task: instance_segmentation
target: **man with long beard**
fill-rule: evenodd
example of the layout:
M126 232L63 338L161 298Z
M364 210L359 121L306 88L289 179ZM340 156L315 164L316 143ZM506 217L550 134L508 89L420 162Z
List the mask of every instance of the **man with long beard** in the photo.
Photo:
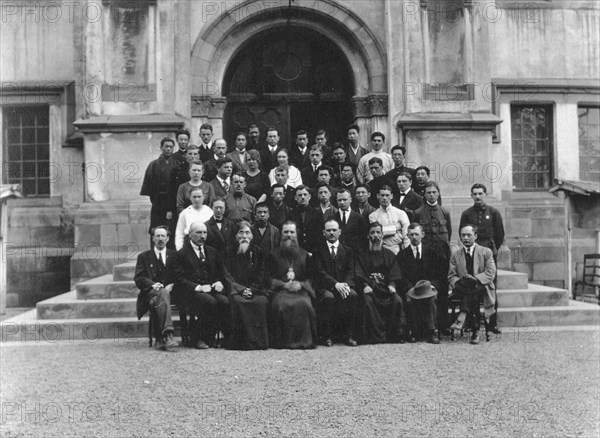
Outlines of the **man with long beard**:
M396 281L402 277L394 253L383 246L383 227L379 222L374 222L369 225L369 249L359 255L359 265L361 269L357 269L356 290L363 293L365 342L370 343L397 342L404 343L406 335L406 318L404 312L402 300L396 292Z
M230 286L231 326L230 336L227 343L227 348L245 350L264 349L268 348L267 313L267 300L263 281L264 265L263 255L261 249L253 243L253 237L250 223L246 221L240 221L236 228L236 245L229 251L225 261L225 277Z
M269 257L266 264L267 273L266 277L269 284L270 306L269 310L270 328L270 345L275 348L287 348L291 349L314 348L317 339L316 322L316 315L312 302L315 298L315 292L311 283L314 266L309 254L298 245L297 228L294 222L288 221L283 224L281 244Z

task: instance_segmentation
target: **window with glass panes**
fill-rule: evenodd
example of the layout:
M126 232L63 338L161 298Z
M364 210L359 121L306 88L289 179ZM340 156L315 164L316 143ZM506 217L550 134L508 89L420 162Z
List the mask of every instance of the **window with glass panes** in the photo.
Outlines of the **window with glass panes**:
M27 196L50 196L49 165L49 106L45 106L26 106L12 107L8 106L3 108L3 159L4 163L3 176L3 184L21 184L22 192Z
M581 180L600 182L600 107L581 107L578 109L579 131L579 157L580 167L579 174Z
M513 190L545 190L549 188L553 180L552 171L552 135L553 131L552 126L553 115L551 106L543 105L511 105L512 161Z

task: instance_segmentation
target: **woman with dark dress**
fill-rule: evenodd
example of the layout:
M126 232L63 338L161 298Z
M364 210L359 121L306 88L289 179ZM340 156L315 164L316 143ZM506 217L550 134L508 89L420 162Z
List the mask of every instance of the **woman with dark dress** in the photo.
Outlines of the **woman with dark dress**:
M244 173L246 180L246 185L245 192L255 198L258 202L262 202L266 201L268 192L270 187L270 182L268 176L260 170L261 159L260 154L257 150L248 150L249 156L247 163L247 169Z

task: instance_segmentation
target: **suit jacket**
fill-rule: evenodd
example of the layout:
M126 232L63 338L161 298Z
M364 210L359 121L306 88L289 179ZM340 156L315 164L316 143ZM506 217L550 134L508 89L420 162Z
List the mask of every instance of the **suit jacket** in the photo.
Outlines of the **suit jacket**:
M149 196L152 204L163 206L169 211L175 212L175 198L168 195L172 194L172 187L179 162L175 159L171 157L167 160L162 154L155 160L151 161L146 169L140 193L143 196Z
M438 291L447 292L447 283L448 261L438 253L435 249L422 244L421 263L416 260L413 253L412 246L405 248L398 253L397 258L402 276L398 283L403 295L419 281L424 280L428 280L435 286Z
M361 146L358 147L356 155L352 150L352 149L349 144L345 148L346 156L347 161L352 162L355 166L357 169L361 158L368 153L367 149Z
M230 181L229 187L227 191L225 189L221 184L219 180L215 177L214 179L210 181L210 183L213 187L215 193L215 197L218 198L224 199L226 196L232 192L232 185Z
M205 161L202 161L204 170L203 171L202 181L210 182L216 178L218 171L217 172L216 161L213 154L211 158Z
M356 213L362 215L366 220L368 224L369 221L369 215L377 209L367 202L366 206L362 213L359 210L358 202L356 201L352 201L351 205L351 209L356 212Z
M240 154L236 151L238 150L235 150L225 155L232 160L233 166L233 171L234 173L238 172L242 172L246 170L247 168L247 164L249 157L249 153L246 151L244 152L245 160L243 165L240 159Z
M269 174L270 170L278 166L277 157L277 153L283 148L278 145L275 154L272 155L269 149L268 145L265 144L259 151L261 158L261 169L265 174Z
M414 216L414 212L422 206L424 201L422 197L413 190L411 189L404 198L400 204L399 201L399 195L394 198L392 205L405 211L409 217L412 222Z
M311 253L317 248L318 244L324 240L322 215L310 205L306 207L306 212L303 220L302 215L303 211L297 206L293 211L291 216L296 221L297 225L298 243L302 248Z
M289 164L293 165L299 169L302 169L310 164L310 158L309 160L310 152L310 148L306 147L304 155L302 154L296 143L288 148L289 156Z
M309 164L309 165L301 169L301 175L303 183L303 184L308 186L312 188L313 187L317 184L317 172L314 171L313 168L312 164Z
M258 227L255 223L252 228L253 239L255 243L259 246L264 254L271 254L279 245L281 237L280 230L276 227L270 223L267 223L267 226L263 235L261 235Z
M166 254L165 267L159 271L158 261L153 249L140 253L138 256L135 269L134 281L137 288L141 290L137 298L136 307L138 320L149 311L149 294L152 289L152 285L159 281L165 286L173 282L172 267L172 257L176 251L166 248Z
M186 240L182 249L178 251L174 256L173 265L176 287L181 294L186 298L190 296L194 293L196 286L201 285L211 284L217 281L221 281L225 287L223 294L228 291L224 273L222 256L216 249L205 244L204 247L205 258L202 267L199 259L191 245L190 241Z
M485 286L486 292L483 302L486 317L489 318L494 312L494 306L496 298L494 280L496 273L496 266L493 257L492 251L488 248L475 244L473 252L473 268L474 276L481 284ZM448 274L449 289L453 289L457 281L468 274L466 263L465 247L461 246L452 253Z
M234 243L235 238L234 233L234 224L231 220L224 218L222 224L220 231L214 216L205 223L207 227L207 237L206 244L218 250L220 254L225 254L226 250L230 248Z
M315 253L316 275L315 277L317 289L317 295L320 295L319 291L334 289L336 283L340 282L346 283L353 289L355 285L355 279L354 275L355 269L355 256L353 250L339 242L335 259L333 260L331 256L330 247L328 243L323 242L318 247Z
M203 143L201 142L200 141L199 148L199 158L202 163L204 163L214 158L214 153L212 148L213 144L211 141L209 144L209 149L205 148Z
M353 249L355 253L366 250L368 245L367 234L368 220L355 211L349 210L349 214L347 214L346 223L342 223L342 215L341 211L338 211L334 218L340 223L341 233L340 239L343 244Z

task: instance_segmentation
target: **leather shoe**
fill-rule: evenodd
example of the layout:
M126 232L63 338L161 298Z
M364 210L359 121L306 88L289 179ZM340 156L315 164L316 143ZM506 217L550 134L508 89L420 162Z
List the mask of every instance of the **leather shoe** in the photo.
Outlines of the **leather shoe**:
M416 343L417 341L416 337L412 335L408 338L408 343Z
M358 345L356 341L354 339L350 338L349 337L346 341L346 345L352 347L356 347Z
M471 337L470 343L474 345L480 344L479 343L479 336L478 332L474 332Z
M174 340L174 338L173 333L168 333L166 337L166 348L168 349L178 347L179 344Z
M440 344L440 342L439 337L435 334L430 334L427 339L427 342L431 344Z
M323 346L330 347L333 345L333 341L329 338L325 339L322 343Z
M194 347L197 349L207 349L209 348L207 344L204 341L200 340L198 340Z
M497 335L500 335L502 332L500 327L496 326L488 328L488 331Z

